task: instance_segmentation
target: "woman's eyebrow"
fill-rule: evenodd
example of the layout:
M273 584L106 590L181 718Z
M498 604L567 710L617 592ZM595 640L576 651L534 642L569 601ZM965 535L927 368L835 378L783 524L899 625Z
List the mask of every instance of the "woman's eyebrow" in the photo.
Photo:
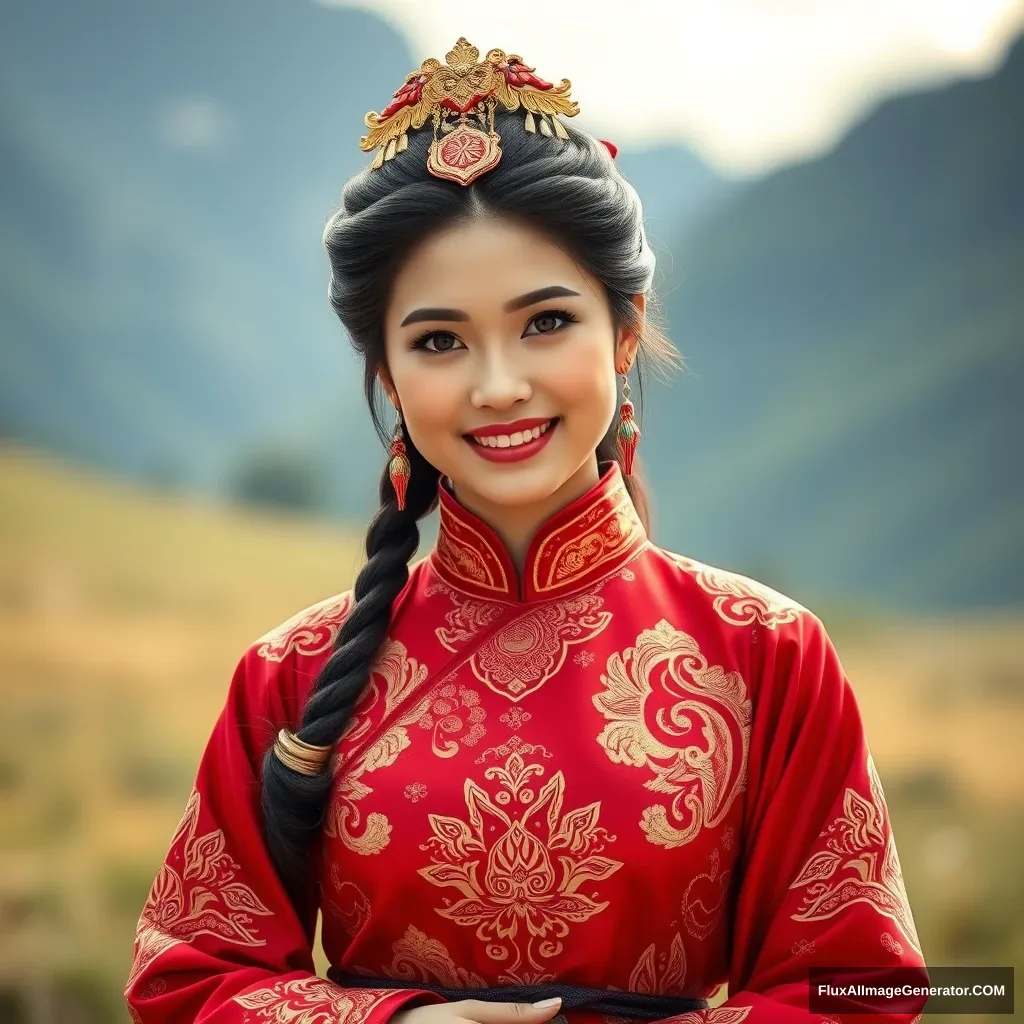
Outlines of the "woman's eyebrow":
M579 296L578 292L560 285L551 285L532 291L512 300L505 304L504 308L505 312L514 312L539 302L553 298Z
M424 321L469 321L469 315L463 311L449 308L421 308L413 311L400 323L401 327Z
M504 307L505 312L514 312L545 300L553 298L579 296L578 292L561 285L551 285L527 293L507 302ZM452 308L420 308L409 313L401 323L402 327L415 323L426 321L441 321L464 322L470 319L466 312Z

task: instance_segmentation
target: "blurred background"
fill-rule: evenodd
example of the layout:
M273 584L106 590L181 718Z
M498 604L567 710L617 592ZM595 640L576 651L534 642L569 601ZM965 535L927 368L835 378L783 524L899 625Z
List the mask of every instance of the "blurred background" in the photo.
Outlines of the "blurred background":
M583 128L619 144L619 165L643 196L665 323L687 365L671 382L645 381L640 454L655 497L654 540L665 547L760 579L817 610L834 637L866 718L925 952L931 964L1024 964L1024 781L1018 741L1024 719L1024 481L1021 461L1024 347L1024 5L1002 0L790 0L633 0L627 5L522 0L515 6L453 0L314 3L309 0L179 0L174 4L35 0L0 12L0 889L0 1022L127 1024L121 1000L137 917L178 819L236 659L252 640L300 608L351 585L384 458L363 405L359 369L328 304L321 234L345 179L368 161L358 146L366 110L381 110L409 71L466 35L476 46L518 52L547 79L571 78Z

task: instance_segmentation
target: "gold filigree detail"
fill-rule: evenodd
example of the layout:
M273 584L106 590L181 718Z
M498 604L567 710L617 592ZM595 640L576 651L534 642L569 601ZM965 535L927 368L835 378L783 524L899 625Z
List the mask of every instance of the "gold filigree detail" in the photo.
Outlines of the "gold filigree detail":
M256 641L258 656L272 662L281 662L293 650L304 656L318 655L332 648L342 625L352 606L353 594L349 591L323 600L304 609L267 633Z
M789 597L751 578L701 563L684 556L666 552L669 558L677 565L693 576L698 585L707 593L715 598L714 608L719 617L730 624L740 626L756 623L774 630L780 625L794 621L808 610Z
M440 524L434 551L437 562L457 582L462 582L506 597L510 590L510 584L501 560L495 552L490 542L475 528L461 519L442 501L440 505Z
M703 829L718 826L738 795L745 790L751 704L743 677L720 666L710 666L694 638L662 620L652 629L643 631L632 648L610 657L600 680L606 689L592 698L596 708L610 721L597 738L611 762L651 770L654 776L644 784L647 789L671 797L669 807L658 804L645 808L640 825L650 842L671 850L690 842Z
M382 645L374 662L370 681L360 699L354 716L341 741L342 746L357 743L372 733L374 723L387 723L387 727L357 756L350 760L338 755L334 762L335 786L325 817L324 835L340 839L347 849L361 855L375 855L389 845L392 827L385 814L377 812L367 814L364 823L359 804L374 790L362 780L365 775L393 764L410 743L407 727L423 715L430 696L426 692L420 701L409 700L413 693L426 679L429 669L411 657L401 642L389 639Z
M148 896L137 926L132 965L125 989L126 998L137 980L155 960L170 948L183 943L190 943L200 936L211 936L220 942L245 947L258 947L267 944L254 926L254 918L273 916L273 912L262 903L250 887L237 880L240 867L226 851L226 838L223 830L215 829L197 836L201 805L201 795L194 789L189 798L182 818L171 840L169 852Z
M624 488L611 492L607 499L590 507L544 538L538 546L533 565L535 592L542 594L570 585L584 576L590 576L603 565L616 560L639 540L646 540L645 531L631 500Z
M277 981L271 985L231 997L242 1008L258 1011L250 1020L272 1024L362 1024L369 1019L376 1007L395 994L390 989L343 989L329 981L316 976L285 981Z
M565 79L557 86L536 77L520 56L492 48L481 62L479 50L461 36L442 64L435 57L424 60L418 69L408 74L402 87L394 93L393 100L381 113L369 112L364 119L369 133L360 140L360 148L366 152L380 148L371 166L378 168L408 147L408 131L421 129L431 118L435 124L435 138L439 130L451 130L446 118L458 114L463 124L470 113L480 117L480 110L486 105L491 133L494 134L494 103L499 101L509 113L522 108L529 114L552 119L543 123L548 133L568 138L556 115L575 116L579 105L569 98L570 82ZM489 122L482 117L484 129Z
M528 606L523 613L497 626L469 658L474 676L496 693L516 703L539 689L563 667L570 646L587 643L605 629L612 619L612 613L603 610L604 600L594 591L588 591L558 601ZM462 597L451 590L448 594L456 607L448 617L449 627L437 629L438 640L452 653L457 653L461 645L476 634L477 625L465 625L480 614L480 602Z
M448 988L488 988L486 980L479 975L456 965L446 946L438 940L429 938L425 933L410 924L404 936L393 944L395 956L390 966L381 971L387 977L409 981L420 981Z
M577 891L584 882L602 882L618 871L622 863L599 854L614 838L599 824L600 802L562 813L565 783L561 770L540 786L546 768L539 764L529 764L516 752L501 766L494 765L483 773L487 780L498 784L493 796L468 778L463 789L470 824L456 818L432 813L429 818L434 835L422 848L429 850L433 864L418 872L434 885L457 888L463 898L450 907L436 910L441 917L474 929L490 958L504 966L498 981L504 984L538 984L556 979L544 963L560 955L571 924L585 921L608 907L608 902L597 902ZM553 863L556 857L562 869L557 873ZM487 824L497 826L492 834Z
M872 755L868 752L865 759L871 793L865 797L851 787L845 789L843 811L821 834L825 841L825 848L812 853L791 885L791 889L806 889L800 909L790 917L797 921L821 921L829 919L858 903L867 904L896 925L919 956L922 951L908 899L882 787Z

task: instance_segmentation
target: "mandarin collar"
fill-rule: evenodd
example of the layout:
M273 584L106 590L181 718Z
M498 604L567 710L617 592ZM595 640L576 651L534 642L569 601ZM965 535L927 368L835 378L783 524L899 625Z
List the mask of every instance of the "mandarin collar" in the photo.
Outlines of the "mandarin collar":
M459 590L481 598L517 602L544 601L578 592L621 569L647 542L646 533L627 490L618 463L603 464L600 479L589 491L553 514L536 532L527 551L522 582L503 542L490 526L459 503L441 477L438 488L440 521L437 541L429 559L433 570L444 581Z

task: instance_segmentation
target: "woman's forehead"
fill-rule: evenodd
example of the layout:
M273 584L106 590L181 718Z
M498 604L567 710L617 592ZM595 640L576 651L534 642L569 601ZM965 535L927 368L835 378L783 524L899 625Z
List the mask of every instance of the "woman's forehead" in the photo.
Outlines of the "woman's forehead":
M593 293L594 287L589 274L562 248L540 230L510 219L480 218L460 223L433 234L412 252L397 274L392 292L392 309L399 313L404 306L465 304L474 300L501 305L520 295L555 284L571 288L583 296Z

